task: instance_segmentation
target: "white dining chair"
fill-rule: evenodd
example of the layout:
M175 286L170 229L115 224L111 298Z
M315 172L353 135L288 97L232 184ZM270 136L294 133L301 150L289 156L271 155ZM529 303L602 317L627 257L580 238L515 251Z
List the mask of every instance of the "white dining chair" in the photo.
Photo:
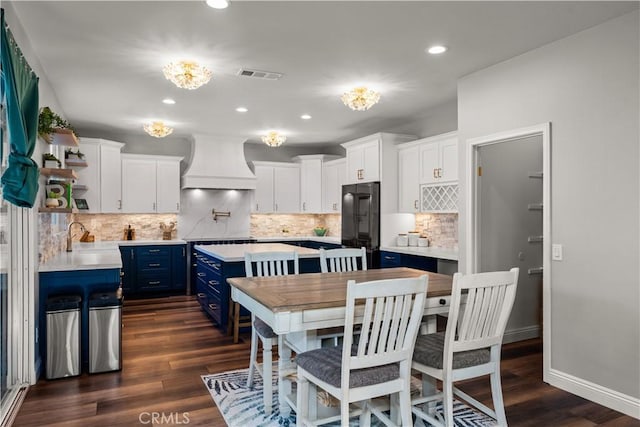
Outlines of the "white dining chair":
M322 273L333 272L344 272L362 270L367 270L366 247L358 248L339 248L327 250L323 248L319 249L320 257L320 267ZM339 345L339 341L343 334L343 327L336 327L334 328L324 328L317 331L317 336L323 345Z
M424 275L418 278L393 279L358 283L348 280L344 340L342 346L312 350L297 355L297 425L318 425L340 420L342 426L348 426L350 415L360 415L360 425L369 425L372 413L385 422L392 422L381 409L371 404L371 399L392 394L392 401L398 404L403 426L408 426L412 424L410 393L411 359L424 307L427 290L428 277ZM340 415L318 420L309 420L309 401L310 383L321 388L340 401ZM361 332L356 345L353 333L358 318L362 319ZM361 402L359 409L350 414L350 403Z
M516 294L519 269L514 267L510 271L490 272L465 275L458 273L454 274L451 299L446 331L432 334L418 336L413 357L412 368L423 374L423 395L412 401L413 413L435 426L453 426L453 398L454 394L496 420L499 427L507 426L500 379L500 355L503 336ZM489 374L494 410L453 386L454 382ZM426 396L432 387L427 377L442 381L442 391ZM433 402L443 400L443 419L435 413ZM462 306L464 296L466 291L466 300Z
M322 248L319 250L320 254L320 265L322 273L333 272L344 272L360 270L367 270L366 247L362 247L360 248L340 248L328 250Z
M252 325L250 359L247 384L248 388L253 388L254 375L256 371L263 377L263 399L266 414L270 414L272 410L272 399L273 395L272 384L272 351L273 345L278 343L278 335L267 324L252 313ZM299 274L299 264L297 251L291 252L244 253L246 277L280 276L289 274L289 262L293 263L293 274ZM262 356L262 371L257 361L258 339L262 344L263 349Z

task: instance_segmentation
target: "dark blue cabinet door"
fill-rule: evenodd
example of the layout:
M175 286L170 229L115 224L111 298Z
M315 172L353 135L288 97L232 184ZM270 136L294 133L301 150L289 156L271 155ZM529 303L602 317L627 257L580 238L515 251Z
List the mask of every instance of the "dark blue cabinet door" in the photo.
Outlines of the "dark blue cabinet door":
M125 295L131 293L135 291L136 274L135 261L135 247L131 246L122 246L120 250L122 262L122 288Z
M402 254L402 266L421 270L433 272L437 272L437 259L435 258L404 254Z
M172 284L171 288L175 290L186 290L186 272L187 268L186 253L186 245L178 245L176 246L172 246L172 263L171 267L172 277Z
M401 254L391 252L381 251L380 254L380 268L389 268L398 267L402 266L401 259Z

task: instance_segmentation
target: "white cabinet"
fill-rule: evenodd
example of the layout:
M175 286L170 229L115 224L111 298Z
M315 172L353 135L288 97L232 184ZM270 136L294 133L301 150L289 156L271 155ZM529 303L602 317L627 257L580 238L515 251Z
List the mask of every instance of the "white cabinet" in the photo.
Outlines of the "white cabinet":
M183 158L166 156L154 156L131 154L122 154L122 211L128 213L175 213L179 211L180 189L179 162Z
M85 199L89 208L89 213L122 213L121 164L121 150L124 144L118 142L95 138L87 138L81 137L79 149L85 156L87 168L77 169L78 179L78 190L74 190L74 197Z
M322 182L323 198L323 212L328 213L341 213L342 191L342 185L344 185L346 178L346 159L339 159L323 163L323 178Z
M258 213L296 213L300 212L300 165L292 163L266 162L259 162L257 160L254 164L256 178L255 203L253 207L253 212Z
M314 156L299 156L298 158L300 165L300 198L301 202L300 211L303 213L317 213L321 212L322 206L322 158Z
M347 170L347 183L370 182L380 180L380 139L376 136L372 139L357 142L357 144L346 146Z
M458 181L458 145L457 132L451 132L446 134L440 135L422 140L420 151L420 184L430 184L454 181Z
M413 144L408 147L403 147L398 149L398 212L405 213L415 213L420 211L420 146Z

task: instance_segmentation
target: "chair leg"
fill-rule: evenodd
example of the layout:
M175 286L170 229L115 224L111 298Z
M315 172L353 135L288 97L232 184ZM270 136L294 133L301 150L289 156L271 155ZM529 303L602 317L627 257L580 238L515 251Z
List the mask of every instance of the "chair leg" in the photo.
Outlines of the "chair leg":
M371 425L371 418L372 414L370 408L371 400L367 400L366 402L362 402L363 408L363 410L359 418L359 423L360 427L370 427Z
M500 426L507 426L506 416L504 406L501 384L500 371L499 364L497 364L496 371L490 374L490 378L494 410L496 414L497 424Z
M340 400L341 416L341 426L348 426L349 424L349 404L348 399L345 398L348 397L343 395L341 402Z
M444 377L442 386L443 394L443 412L445 423L447 427L454 425L453 412L453 385L451 379Z
M234 317L233 320L233 344L238 343L239 339L239 334L240 312L240 304L236 302L235 302L233 306Z
M271 414L272 410L273 383L272 376L272 339L264 339L263 344L263 397L266 415Z
M297 409L297 420L296 424L299 426L305 426L309 420L309 409L308 405L309 399L309 382L301 373L298 369L297 382L297 399L296 403Z
M248 374L247 387L253 388L253 383L255 371L255 367L257 362L258 340L257 334L253 328L252 329L251 344L250 355L249 370Z
M412 426L412 415L411 406L410 387L408 384L404 391L403 390L398 393L399 403L399 407L401 419L401 426Z

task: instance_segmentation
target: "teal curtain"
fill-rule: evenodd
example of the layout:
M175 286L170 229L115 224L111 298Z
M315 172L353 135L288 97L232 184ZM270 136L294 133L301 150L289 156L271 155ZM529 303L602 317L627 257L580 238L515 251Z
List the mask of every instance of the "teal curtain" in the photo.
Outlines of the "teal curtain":
M1 180L3 198L16 206L29 208L33 207L38 189L39 170L37 165L31 158L36 145L37 137L39 95L38 90L38 78L27 63L22 54L5 22L4 8L1 12L1 71L0 90L6 106L7 128L7 135L9 143L8 167L3 174Z

